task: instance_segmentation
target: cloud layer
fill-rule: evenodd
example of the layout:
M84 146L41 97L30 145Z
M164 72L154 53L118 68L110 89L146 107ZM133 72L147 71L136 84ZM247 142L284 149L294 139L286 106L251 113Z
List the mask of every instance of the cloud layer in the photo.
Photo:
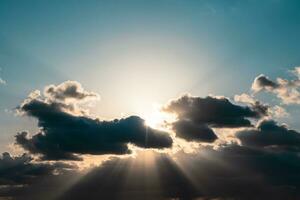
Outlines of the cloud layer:
M27 184L31 183L40 178L44 176L53 175L53 173L62 173L68 169L74 169L74 166L68 164L62 163L56 163L52 164L46 163L36 163L32 162L33 158L27 154L24 154L20 156L12 157L9 153L5 152L0 158L0 185L10 185Z
M172 157L166 154L141 154L134 158L129 158L123 159L117 158L108 161L101 166L93 170L61 196L61 200L72 199L77 200L86 198L87 196L91 199L195 199L263 199L296 199L300 197L300 186L299 182L300 174L299 170L300 162L300 158L294 152L275 152L241 146L233 144L222 147L216 150L209 147L201 148L196 152L191 154L180 152ZM149 163L149 155L153 161Z
M67 81L58 85L52 85L45 87L43 94L39 91L32 92L17 109L19 114L35 118L38 123L39 132L32 135L25 131L18 133L15 137L15 143L20 146L30 154L12 157L9 153L4 153L0 159L0 197L11 197L24 200L54 199L63 200L72 199L76 200L85 199L150 199L269 199L300 199L300 189L300 133L276 122L273 116L282 114L286 111L278 105L272 106L263 103L248 94L235 95L234 100L238 103L244 103L248 106L243 106L236 104L225 97L201 97L185 95L171 101L163 107L163 111L176 115L176 120L165 124L175 132L176 136L189 142L199 143L191 153L184 152L184 149L165 153L159 153L150 149L168 149L173 150L173 140L170 133L148 127L140 116L133 116L107 121L91 117L84 108L84 104L99 99L99 94L87 91L76 81ZM251 87L255 92L264 91L274 92L282 99L287 97L280 96L285 87L296 89L297 80L287 81L285 86L281 79L274 82L264 76L258 76ZM90 169L86 174L76 168L73 161L82 161L82 156L88 154L98 155L109 154L115 154L100 165ZM214 131L217 127L218 131L230 130L234 140L227 141L226 137L215 142L219 138ZM117 156L131 153L130 144L140 147L133 156L124 158ZM294 72L298 78L300 69L296 68ZM176 142L176 147L182 145Z

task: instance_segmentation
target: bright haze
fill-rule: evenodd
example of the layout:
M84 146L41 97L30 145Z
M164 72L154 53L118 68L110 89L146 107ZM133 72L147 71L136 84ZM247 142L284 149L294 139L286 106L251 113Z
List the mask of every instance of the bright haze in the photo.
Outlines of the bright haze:
M256 199L300 200L300 27L299 1L293 0L286 1L276 0L151 0L111 0L93 1L61 0L43 1L1 0L0 6L0 199L9 200L91 200L102 199L123 200L220 199L248 200Z

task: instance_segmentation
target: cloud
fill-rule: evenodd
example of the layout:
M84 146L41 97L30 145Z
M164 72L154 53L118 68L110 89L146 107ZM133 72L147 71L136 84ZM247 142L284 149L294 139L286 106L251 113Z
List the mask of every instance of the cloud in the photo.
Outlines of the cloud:
M64 159L77 160L81 158L75 154L93 154L97 155L106 154L127 154L131 152L128 146L129 143L144 148L168 148L172 146L172 140L168 133L145 126L145 121L137 116L133 116L122 119L116 119L112 121L102 121L84 116L75 116L62 110L61 104L53 103L48 103L39 99L33 98L24 102L19 108L21 112L38 120L38 125L41 131L30 138L25 131L16 135L16 143L30 152L36 154L41 154L43 159L55 160Z
M46 87L45 86L44 94L46 97L52 101L60 101L64 102L71 101L82 101L94 99L98 99L100 98L99 94L92 92L85 91L79 82L75 81L66 81L62 83L56 86L57 85L50 85Z
M0 85L6 85L6 81L0 77Z
M300 177L299 169L300 159L295 153L275 153L232 144L220 148L216 150L209 147L201 147L196 153L190 154L180 152L172 156L165 154L138 154L137 157L124 159L118 158L112 159L104 163L99 167L92 170L76 184L63 194L60 200L73 199L84 199L88 196L90 200L97 199L195 199L263 199L297 199L300 195L299 191L300 187L299 181ZM149 163L150 155L153 161Z
M171 101L163 109L163 111L176 114L177 116L177 121L172 124L173 129L176 133L176 136L180 137L189 141L195 140L193 141L213 142L217 137L214 132L211 128L215 127L218 128L234 128L238 127L251 126L251 121L247 118L260 118L261 116L266 114L265 108L259 104L255 104L253 108L249 107L244 107L232 104L228 99L224 97L218 98L209 96L204 98L185 95Z
M69 186L80 174L79 174L77 166L70 163L56 162L38 162L34 161L32 157L27 154L25 154L18 156L12 156L6 152L0 156L0 199L31 200L38 200L43 199L45 200L56 199L65 187Z
M35 184L29 184L27 188L14 189L4 192L0 189L0 194L13 197L17 195L17 199L28 199L32 200L39 199L52 199L48 196L56 196L56 199L62 200L71 199L76 200L89 198L90 200L103 199L122 199L126 200L143 199L202 199L279 199L300 199L300 174L299 170L300 160L298 153L287 149L283 151L272 151L262 148L254 148L250 146L242 146L235 144L228 144L215 149L208 146L204 147L200 147L193 153L188 154L181 151L173 155L162 153L141 151L134 157L129 157L123 158L117 157L113 157L96 167L92 169L84 176L79 172L68 175L62 174L45 179L41 176L40 181L36 181ZM77 180L69 184L71 178Z
M6 85L7 83L5 80L0 77L0 85ZM0 66L0 71L1 73L2 69Z
M254 79L254 81L251 88L253 91L258 92L264 90L264 89L267 90L271 91L278 88L279 86L280 85L275 82L274 82L271 80L266 76L262 74L260 75Z
M197 124L190 120L178 120L172 124L173 126L173 130L175 130L176 134L176 136L184 139L188 141L208 142L214 142L217 138L217 137L212 129L210 128L205 124Z
M300 86L300 67L296 67L292 72L297 78L293 80L288 80L280 78L277 78L276 82L271 80L266 76L262 74L255 78L251 88L255 93L259 92L264 91L276 94L278 98L280 98L284 104L300 104L300 94L299 90Z
M257 100L253 97L245 93L240 94L242 95L235 95L234 98L235 101L238 102L244 103L251 106L251 108L259 113L261 113L261 116L267 116L270 118L272 117L277 118L281 118L288 117L289 115L286 110L282 107L277 105L273 106L271 106L267 104L265 104Z
M273 147L276 149L283 149L285 148L292 149L296 150L300 152L300 133L297 132L293 130L289 130L285 125L278 125L275 121L271 120L264 120L259 123L255 129L242 130L236 134L237 136L240 140L243 145L257 147Z
M64 111L74 115L82 116L84 115L89 116L89 110L85 108L90 104L100 99L100 95L94 92L87 91L83 88L79 82L75 81L66 81L62 83L57 85L49 85L44 88L44 92L37 90L32 91L24 101L19 107L35 99L52 105ZM18 113L22 114L21 109L17 109Z
M224 97L207 97L203 98L185 95L171 101L163 107L163 111L175 114L178 118L170 124L177 137L190 141L211 143L218 139L213 128L226 128L235 133L232 137L240 142L234 143L225 142L221 143L216 142L214 146L198 145L191 154L181 151L164 153L160 153L150 150L138 150L136 155L123 158L118 156L110 157L99 166L92 168L84 177L81 172L57 162L34 161L26 154L16 157L12 157L6 153L0 160L0 181L3 185L0 189L0 196L34 200L47 199L115 199L207 199L300 199L300 156L300 133L276 122L270 118L276 114L271 112L285 113L280 107L272 107L257 100L247 94L235 95L235 101L248 104L248 106L237 105ZM32 136L26 132L20 132L15 137L15 142L30 153L39 155L42 160L81 160L81 155L88 154L100 155L105 154L126 154L131 153L129 143L144 148L154 148L159 149L172 147L173 140L168 133L145 126L145 121L137 116L131 116L126 118L109 121L102 121L77 112L80 104L94 98L89 95L94 93L86 91L77 85L71 92L66 92L71 84L65 83L56 86L46 87L43 95L40 91L33 91L18 108L20 113L37 119L40 131ZM278 82L273 83L263 80L261 85L273 89L277 87ZM255 127L251 124L256 120L260 120ZM49 92L47 88L55 88ZM13 187L4 188L8 184ZM18 184L23 185L19 189Z
M264 104L259 101L255 99L251 96L245 93L244 93L240 95L235 95L234 98L235 101L238 102L249 104L253 110L257 112L261 116L265 116L269 115L270 110L270 106L266 104ZM283 108L282 109L283 111Z
M274 116L274 118L283 118L288 117L290 116L288 112L282 107L277 105L275 105L270 111L272 116Z
M184 95L178 99L171 101L164 109L165 111L177 114L179 119L184 119L191 120L197 123L204 123L212 126L213 127L235 127L250 126L251 124L247 118L259 118L261 114L248 107L244 107L232 104L227 98L217 98L209 96L205 98L188 96L189 95Z
M35 180L40 178L44 176L53 175L53 173L62 173L68 169L74 169L73 165L62 163L55 163L51 164L47 163L34 163L32 158L28 154L24 154L20 156L12 157L9 153L5 152L0 158L0 185L7 185L30 184Z

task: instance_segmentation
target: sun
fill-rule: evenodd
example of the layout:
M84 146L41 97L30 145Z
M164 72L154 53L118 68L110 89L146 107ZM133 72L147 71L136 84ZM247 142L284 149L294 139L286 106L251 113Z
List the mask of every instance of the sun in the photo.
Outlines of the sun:
M151 113L144 115L145 123L145 125L151 127L151 128L160 129L166 129L166 124L171 122L175 120L175 116L165 112L162 112L160 108L156 107L155 108Z
M145 125L146 125L153 128L158 128L162 126L164 121L164 118L162 114L160 113L155 113L157 112L153 113L148 116L146 116L145 121Z

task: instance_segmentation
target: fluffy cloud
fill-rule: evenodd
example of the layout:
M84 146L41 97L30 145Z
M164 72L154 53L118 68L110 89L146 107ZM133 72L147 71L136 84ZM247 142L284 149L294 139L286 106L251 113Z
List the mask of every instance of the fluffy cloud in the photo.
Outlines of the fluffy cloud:
M52 105L62 110L71 114L80 116L84 115L89 116L89 110L85 108L87 105L100 99L100 95L96 93L87 91L83 88L79 82L75 81L66 81L58 85L49 85L45 87L43 94L40 90L35 90L29 94L22 104L18 108L22 107L22 105L27 103L33 100L38 100ZM22 110L18 109L18 113L22 114Z
M300 104L300 94L299 90L300 86L300 67L296 67L293 71L293 73L296 77L296 79L294 80L288 80L280 78L277 78L276 82L271 80L266 76L262 74L255 78L251 88L255 93L262 91L270 92L276 94L278 98L279 98L286 104Z
M297 132L293 130L289 130L285 125L278 125L275 121L271 120L262 120L255 129L250 129L241 131L237 133L237 136L241 141L243 145L257 147L273 147L280 150L285 149L292 149L296 151L300 151L300 133Z
M143 148L168 148L172 146L172 140L168 133L150 128L146 126L144 120L137 116L133 116L119 120L107 121L102 121L84 116L76 116L64 111L61 104L53 102L47 102L34 98L26 100L19 108L21 112L38 120L38 125L41 131L30 138L25 131L16 135L16 143L33 154L41 154L43 159L53 160L64 159L76 160L81 159L75 154L127 154L131 152L127 145L130 143Z
M62 102L71 101L84 101L94 99L99 99L99 94L92 92L85 91L79 82L75 81L66 81L62 83L56 86L57 85L50 85L46 87L44 91L44 95L48 98L53 101L64 101Z
M176 114L178 119L173 124L173 128L177 136L185 139L191 141L191 140L209 142L213 142L217 137L211 128L213 127L222 128L234 128L238 127L251 126L251 121L247 118L260 118L261 116L266 114L265 108L260 105L256 105L256 103L254 108L248 107L244 107L232 104L229 100L223 97L222 98L210 97L203 98L184 95L177 99L172 101L167 105L163 108L164 111Z

